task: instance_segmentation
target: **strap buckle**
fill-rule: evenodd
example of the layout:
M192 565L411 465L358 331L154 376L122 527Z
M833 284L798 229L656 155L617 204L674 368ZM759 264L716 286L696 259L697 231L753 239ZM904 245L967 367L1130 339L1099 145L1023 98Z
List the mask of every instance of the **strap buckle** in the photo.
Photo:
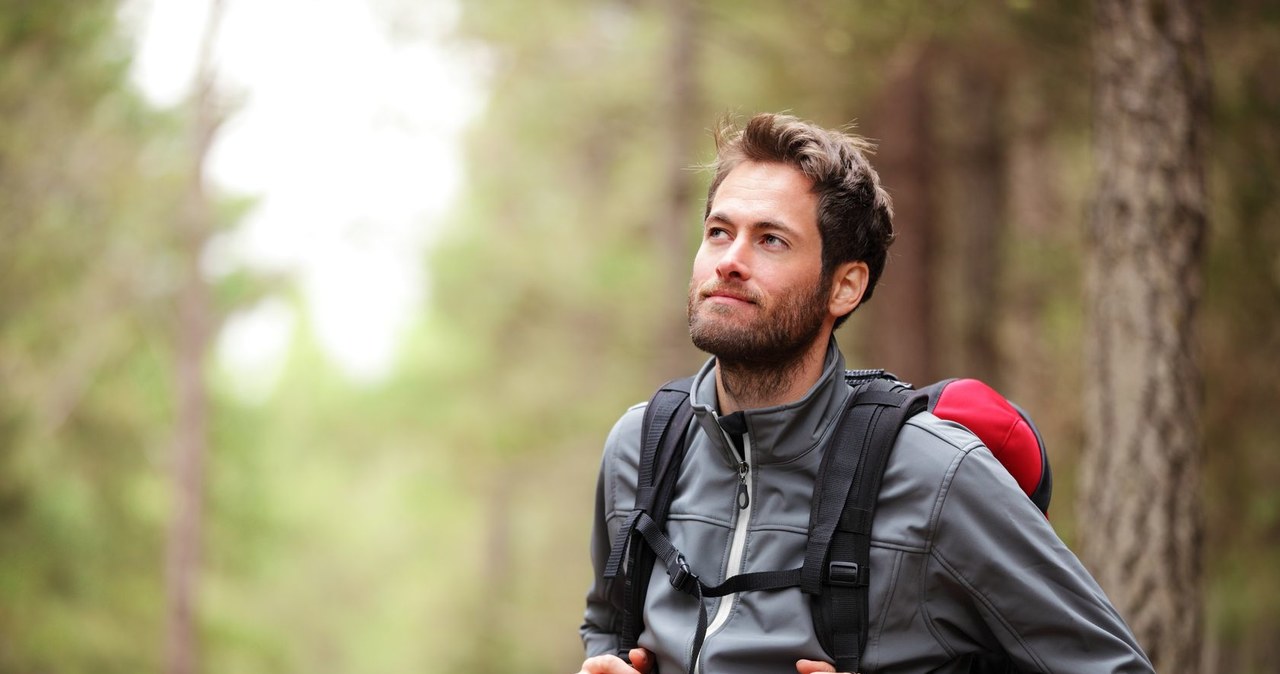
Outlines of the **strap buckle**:
M866 567L854 562L835 561L829 564L828 583L835 586L856 587L867 585L868 576Z
M668 568L669 581L673 587L682 592L696 596L700 581L698 576L691 571L683 554L677 554L676 559Z

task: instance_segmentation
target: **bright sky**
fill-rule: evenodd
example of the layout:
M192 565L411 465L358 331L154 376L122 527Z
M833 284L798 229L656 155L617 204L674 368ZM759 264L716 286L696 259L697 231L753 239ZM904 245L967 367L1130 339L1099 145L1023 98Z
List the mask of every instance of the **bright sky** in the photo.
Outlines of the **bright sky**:
M206 265L212 274L244 264L292 275L302 289L322 346L350 376L375 381L391 366L399 335L425 299L424 247L460 181L460 131L482 102L477 55L443 45L457 18L457 0L224 0L224 11L214 55L221 88L242 103L220 134L209 158L209 174L218 187L259 198L258 206L232 235L210 247ZM145 94L159 105L173 105L189 92L210 0L130 0L122 14L139 39L133 78ZM246 394L269 389L282 363L297 320L285 301L270 300L234 318L219 339L219 361L248 379Z

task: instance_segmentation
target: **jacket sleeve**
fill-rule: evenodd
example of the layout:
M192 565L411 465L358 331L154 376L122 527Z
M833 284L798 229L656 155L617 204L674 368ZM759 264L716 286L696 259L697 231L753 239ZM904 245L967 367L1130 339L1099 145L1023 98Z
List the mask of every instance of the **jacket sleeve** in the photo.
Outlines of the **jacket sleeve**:
M633 486L636 480L635 475L640 428L644 405L639 405L630 409L615 425L606 442L596 489L590 545L590 554L593 570L592 582L586 596L586 606L580 632L586 657L617 652L621 623L622 577L610 584L602 577L620 521L634 504Z
M967 601L988 629L977 640L994 639L1021 671L1048 672L1153 672L1151 664L1122 618L1076 556L1062 543L1042 513L1031 502L990 452L980 445L958 455L935 511L935 524L930 567L951 582L944 592ZM949 638L945 625L934 634L946 645ZM948 645L959 653L963 649L955 643Z
M612 538L607 523L608 509L606 503L607 479L605 472L607 461L602 463L602 469L597 483L594 518L591 535L590 552L593 568L593 578L586 597L586 606L580 632L586 657L616 652L618 647L619 613L609 595L610 586L601 576L610 552Z

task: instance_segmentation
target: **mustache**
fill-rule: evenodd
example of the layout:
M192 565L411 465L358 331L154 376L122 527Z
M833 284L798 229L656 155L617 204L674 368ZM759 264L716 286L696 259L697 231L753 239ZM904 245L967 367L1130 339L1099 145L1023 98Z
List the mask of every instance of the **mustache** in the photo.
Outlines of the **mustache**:
M726 295L752 303L759 303L761 298L758 294L739 284L733 283L725 283L716 279L705 282L697 288L696 294L701 300L714 295Z

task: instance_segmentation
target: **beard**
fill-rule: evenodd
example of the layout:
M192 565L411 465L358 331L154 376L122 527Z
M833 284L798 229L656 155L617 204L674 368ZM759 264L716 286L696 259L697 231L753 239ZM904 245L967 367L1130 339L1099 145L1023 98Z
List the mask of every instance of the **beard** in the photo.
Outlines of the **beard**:
M812 286L795 288L766 305L758 294L749 294L745 288L733 288L754 304L754 308L728 306L706 302L709 293L735 285L714 281L698 286L691 285L688 302L688 321L691 340L696 347L716 358L726 389L738 397L763 399L784 388L821 332L828 310L828 298L831 282L820 277ZM734 315L745 311L755 314L750 319Z

